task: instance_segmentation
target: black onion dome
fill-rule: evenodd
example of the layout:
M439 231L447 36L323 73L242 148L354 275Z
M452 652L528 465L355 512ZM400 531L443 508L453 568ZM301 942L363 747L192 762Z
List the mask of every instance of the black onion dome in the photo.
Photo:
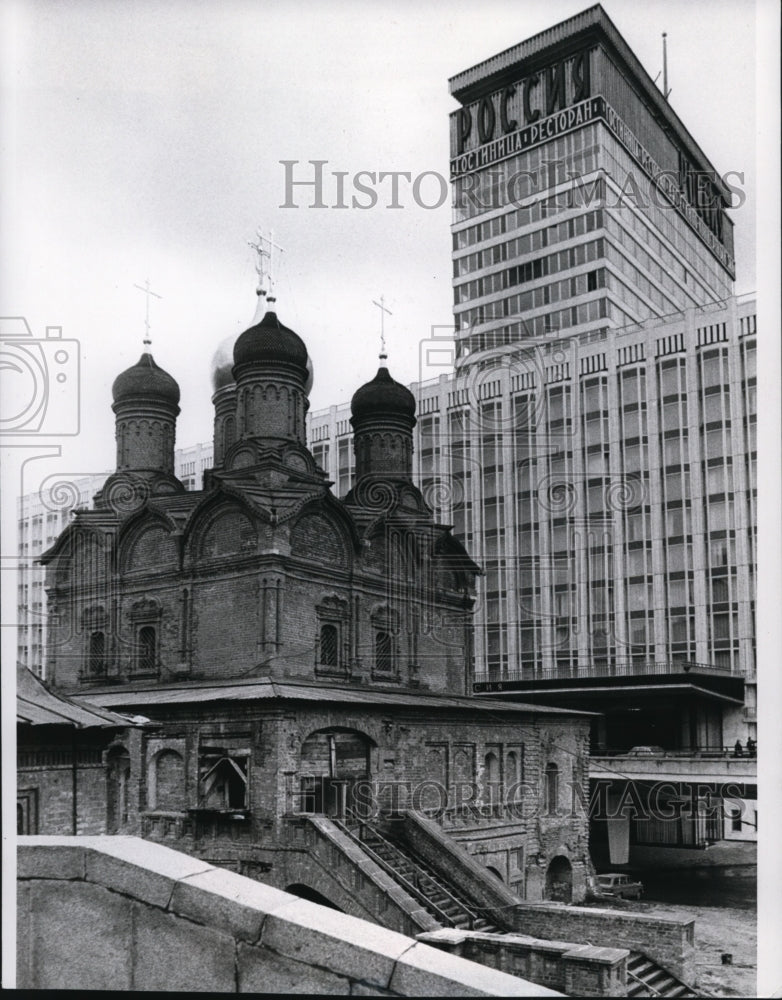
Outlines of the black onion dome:
M374 378L359 388L354 394L351 401L351 412L354 419L387 415L395 415L414 419L416 406L415 398L410 390L392 378L387 368L381 366Z
M295 365L306 371L308 359L307 349L303 341L296 333L279 322L275 312L269 311L264 316L262 320L242 333L235 342L233 352L234 366L257 363L285 363Z
M160 400L177 406L180 399L180 389L175 379L156 364L151 354L146 351L136 364L127 369L115 378L112 388L112 395L115 403L135 398Z

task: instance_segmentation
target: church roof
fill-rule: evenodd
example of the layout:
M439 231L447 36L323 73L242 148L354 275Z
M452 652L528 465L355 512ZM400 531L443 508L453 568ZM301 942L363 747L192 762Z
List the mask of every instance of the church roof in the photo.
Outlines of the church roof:
M393 379L385 366L381 365L374 378L357 389L351 400L351 414L355 421L371 417L381 417L388 414L399 415L414 419L416 406L415 398L408 388Z
M48 690L37 676L21 664L17 664L17 722L33 725L65 725L77 728L108 728L125 727L139 724L138 718L127 717L95 705L78 703Z
M94 690L77 697L87 699L90 705L111 706L190 704L206 702L268 700L278 701L325 702L383 707L395 706L427 709L435 712L459 710L474 713L482 712L512 714L555 714L587 717L597 713L531 704L462 696L449 696L430 693L407 693L396 690L360 689L312 683L282 683L267 678L241 682L165 685L105 690L101 692Z
M112 395L115 403L130 399L160 399L177 406L180 399L180 389L175 379L156 364L151 354L145 351L137 363L119 374L114 381L112 388Z
M256 363L281 362L296 365L306 370L308 357L307 350L303 340L293 331L280 322L275 312L269 310L260 322L244 331L235 342L233 352L234 366Z

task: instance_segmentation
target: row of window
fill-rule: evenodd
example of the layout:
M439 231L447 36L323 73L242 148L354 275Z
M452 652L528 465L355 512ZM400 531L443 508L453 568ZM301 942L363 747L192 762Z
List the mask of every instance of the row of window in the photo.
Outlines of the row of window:
M603 224L603 211L598 208L580 215L571 217L544 228L520 235L505 242L458 258L453 261L454 279L504 261L515 261L565 241L575 239L601 228ZM475 280L455 286L456 303L501 289L531 279L535 276L533 272L519 272L525 264L517 264L501 273L506 283L499 285L481 285L482 291L474 292ZM522 273L530 275L523 278Z

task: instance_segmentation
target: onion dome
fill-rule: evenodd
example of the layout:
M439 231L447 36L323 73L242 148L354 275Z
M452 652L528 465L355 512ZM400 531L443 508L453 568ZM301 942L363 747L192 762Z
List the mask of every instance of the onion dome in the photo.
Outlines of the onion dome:
M146 400L163 402L176 407L180 399L180 389L174 378L156 364L150 353L144 352L136 364L127 369L115 378L112 388L113 400L115 404L133 400Z
M233 365L233 343L234 339L232 336L223 340L216 350L211 360L211 378L214 393L235 382L232 371Z
M351 402L351 413L354 421L362 421L368 418L397 417L415 424L415 413L416 405L415 398L408 388L394 380L386 367L381 365L373 379L362 386L354 393Z
M262 320L242 333L234 343L233 358L235 367L257 364L284 364L300 368L306 380L308 355L304 342L296 333L280 323L275 312L269 311L264 316Z

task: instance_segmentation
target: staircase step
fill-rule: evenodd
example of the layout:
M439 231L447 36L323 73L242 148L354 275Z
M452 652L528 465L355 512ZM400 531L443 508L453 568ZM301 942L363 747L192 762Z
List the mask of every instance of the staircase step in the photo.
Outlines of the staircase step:
M653 974L645 977L645 982L652 987L658 992L668 995L668 990L677 985L677 980L663 969L659 969Z

